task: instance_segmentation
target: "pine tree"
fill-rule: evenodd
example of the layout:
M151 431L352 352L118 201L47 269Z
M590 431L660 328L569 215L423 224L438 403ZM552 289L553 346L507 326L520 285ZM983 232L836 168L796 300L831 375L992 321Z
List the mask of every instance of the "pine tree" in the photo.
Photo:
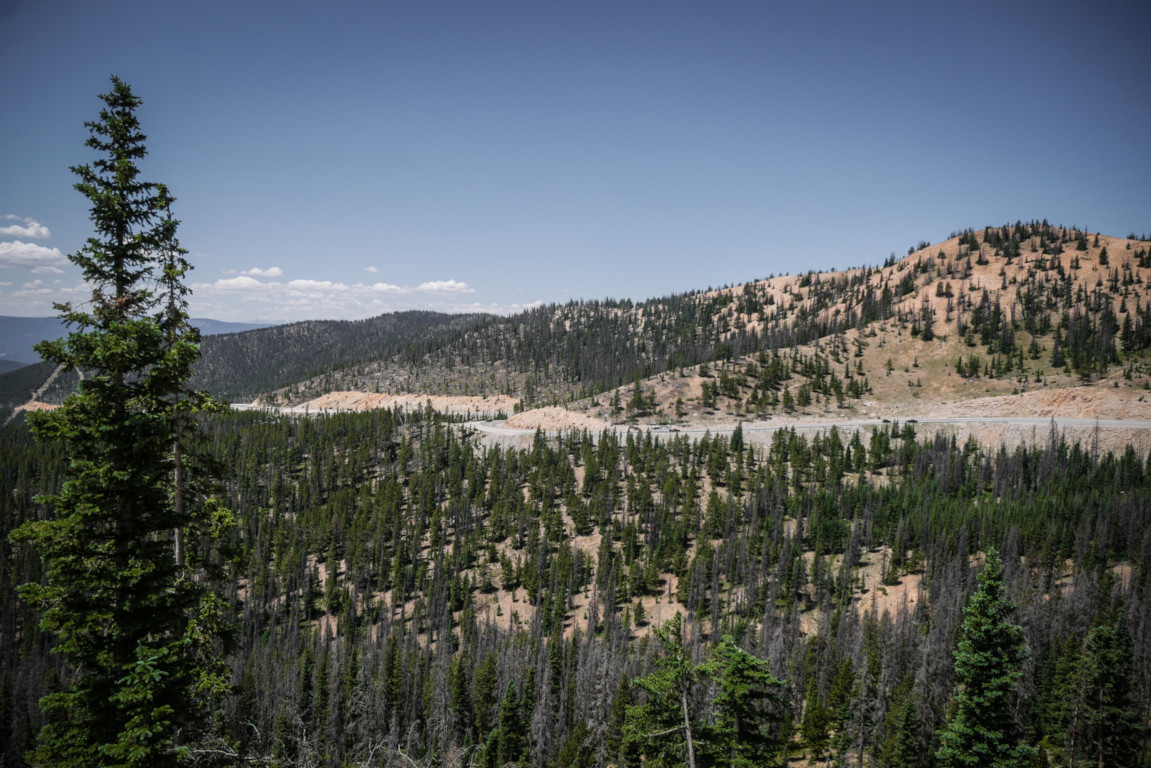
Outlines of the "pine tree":
M880 761L884 768L920 768L924 763L924 752L920 736L920 720L918 712L918 703L914 695L908 694L898 706L893 727L886 744Z
M473 678L473 692L472 696L475 720L475 732L482 738L494 726L490 713L496 701L498 675L497 660L495 654L489 653L484 657Z
M810 751L809 759L814 762L823 759L829 740L830 717L827 710L820 698L815 683L809 685L805 700L804 712L801 724L801 729L804 741Z
M607 728L603 738L603 750L606 762L626 765L630 763L620 753L624 745L625 735L624 731L630 699L630 680L625 676L620 679L616 693L613 698L608 718Z
M83 374L77 390L57 411L34 414L29 421L38 440L63 442L70 460L68 479L58 495L42 499L51 515L18 528L13 538L34 543L45 563L46 584L24 584L22 597L42 612L41 626L57 638L55 649L72 666L71 685L40 700L48 720L30 760L42 766L173 765L205 717L204 703L226 687L227 673L215 644L223 628L220 602L208 586L215 569L203 555L211 553L210 541L231 519L205 502L205 461L197 455L193 414L212 405L207 396L190 391L186 385L198 353L198 334L188 325L183 277L188 267L175 236L177 222L170 216L171 196L162 184L140 181L137 164L147 153L135 111L141 101L115 76L98 121L88 123L88 146L102 154L98 161L71 169L80 179L74 187L89 199L95 234L70 259L81 268L92 291L88 312L65 303L56 307L72 330L68 337L37 347L44 358Z
M521 757L524 747L523 722L521 715L521 703L517 695L514 683L509 682L499 711L498 726L495 735L497 762L500 766L517 762Z
M1006 768L1027 765L1036 750L1021 742L1021 733L1013 713L1017 687L1022 674L1020 667L1027 651L1021 628L1009 620L1015 606L1003 595L1003 566L997 551L993 548L988 551L986 565L979 575L977 588L965 610L960 639L955 654L955 669L958 683L954 698L954 711L940 737L940 746L935 756L943 768Z

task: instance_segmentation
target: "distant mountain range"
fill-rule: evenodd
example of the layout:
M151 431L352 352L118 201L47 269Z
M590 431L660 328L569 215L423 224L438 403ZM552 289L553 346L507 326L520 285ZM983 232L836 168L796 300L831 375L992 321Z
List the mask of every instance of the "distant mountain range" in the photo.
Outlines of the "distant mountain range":
M0 375L24 366L42 362L34 347L38 342L62 337L66 332L64 325L58 317L20 317L0 316ZM235 333L269 327L270 324L224 322L212 319L191 319L192 323L206 336Z

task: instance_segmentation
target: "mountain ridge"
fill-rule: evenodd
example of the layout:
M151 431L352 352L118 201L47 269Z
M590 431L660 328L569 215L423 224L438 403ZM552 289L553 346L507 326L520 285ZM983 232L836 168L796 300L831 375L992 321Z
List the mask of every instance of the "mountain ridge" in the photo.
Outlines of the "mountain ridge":
M0 315L0 337L3 341L0 347L0 362L9 362L21 365L34 365L42 361L33 348L38 342L60 338L68 332L59 316L31 317L9 316ZM210 318L191 318L189 322L200 330L203 336L237 333L271 327L270 323L245 323L215 320Z

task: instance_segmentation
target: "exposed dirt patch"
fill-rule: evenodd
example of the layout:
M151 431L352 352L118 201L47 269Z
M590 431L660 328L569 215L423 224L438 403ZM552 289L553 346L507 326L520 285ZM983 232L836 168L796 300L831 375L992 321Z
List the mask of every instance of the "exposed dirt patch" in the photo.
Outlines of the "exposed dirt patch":
M296 406L295 410L316 413L370 410L400 408L404 410L418 410L428 406L437 411L459 414L471 414L479 416L493 416L512 412L519 399L502 395L478 396L455 396L404 394L394 395L379 393L344 391L329 393Z
M922 581L922 573L903 574L894 584L883 584L885 565L890 562L891 554L890 548L884 547L877 551L867 553L862 563L854 572L858 587L855 594L860 613L874 611L877 616L881 616L886 612L894 616L902 610L912 610L921 599L920 589Z
M540 429L551 431L587 430L594 433L599 433L609 425L606 421L581 413L554 406L549 406L523 412L515 415L507 420L506 426L510 428L523 429Z
M1032 391L1014 395L1000 396L936 406L922 411L924 416L947 417L1057 417L1087 419L1151 420L1151 394L1141 390L1092 386L1049 390Z
M17 412L22 411L39 411L54 410L60 407L58 404L52 404L39 401L31 401L20 406L15 409Z

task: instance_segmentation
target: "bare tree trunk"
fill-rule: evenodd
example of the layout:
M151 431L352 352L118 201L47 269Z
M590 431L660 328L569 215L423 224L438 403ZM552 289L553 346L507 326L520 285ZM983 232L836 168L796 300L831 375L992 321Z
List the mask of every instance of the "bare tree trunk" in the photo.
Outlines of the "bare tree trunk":
M695 762L694 751L687 699L687 692L685 690L681 692L681 701L684 715L686 742L688 758L688 768L695 768Z
M182 520L184 512L184 482L181 445L183 415L180 408L180 388L178 383L171 393L172 409L170 417L174 426L173 451L173 481L174 485L173 510L177 520ZM167 314L169 323L180 314L180 302L176 285L167 282L178 265L179 252L173 241L168 252L168 262L165 272L165 283L168 289ZM183 568L185 564L184 532L182 526L176 526L174 533L174 555L177 568ZM177 326L173 325L169 330L169 350L175 347L177 342ZM165 215L170 217L170 206L165 202Z
M179 423L177 421L177 429L173 447L174 469L174 511L177 519L183 518L184 508L184 485ZM183 527L176 527L175 532L175 560L178 567L182 568L185 564L184 541Z

